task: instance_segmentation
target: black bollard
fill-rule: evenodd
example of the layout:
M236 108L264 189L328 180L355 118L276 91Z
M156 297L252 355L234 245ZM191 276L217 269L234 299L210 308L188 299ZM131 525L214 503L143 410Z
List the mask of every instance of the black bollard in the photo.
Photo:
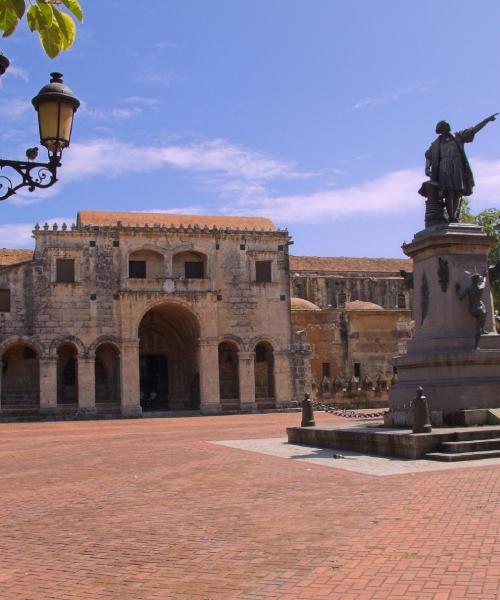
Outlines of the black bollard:
M429 409L427 399L423 394L424 391L422 387L417 388L417 395L413 402L413 433L432 433L432 427L430 421Z
M308 427L315 426L315 423L313 409L313 403L310 397L310 394L306 393L304 399L302 403L302 418L301 427Z

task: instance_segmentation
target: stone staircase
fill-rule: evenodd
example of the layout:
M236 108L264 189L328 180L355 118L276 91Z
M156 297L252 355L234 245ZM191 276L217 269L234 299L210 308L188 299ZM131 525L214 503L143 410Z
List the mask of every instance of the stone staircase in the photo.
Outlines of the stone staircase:
M447 462L455 462L500 457L500 431L485 430L487 431L474 430L469 432L457 432L454 436L455 439L441 442L438 451L427 453L424 458L426 459Z

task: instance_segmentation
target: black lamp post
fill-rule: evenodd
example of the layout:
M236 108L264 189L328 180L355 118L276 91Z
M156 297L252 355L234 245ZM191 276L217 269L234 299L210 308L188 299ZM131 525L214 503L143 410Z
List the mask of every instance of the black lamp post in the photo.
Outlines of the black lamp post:
M37 95L33 98L32 103L38 114L38 118L40 137L40 143L48 149L49 163L32 162L37 158L39 148L31 148L26 151L27 161L0 160L0 201L8 198L21 188L26 186L31 193L37 188L42 189L52 186L57 180L57 168L61 166L61 157L63 149L69 146L70 142L74 115L80 103L74 94L62 81L62 74L53 72L49 83L43 87ZM6 166L16 172L16 181L1 173Z

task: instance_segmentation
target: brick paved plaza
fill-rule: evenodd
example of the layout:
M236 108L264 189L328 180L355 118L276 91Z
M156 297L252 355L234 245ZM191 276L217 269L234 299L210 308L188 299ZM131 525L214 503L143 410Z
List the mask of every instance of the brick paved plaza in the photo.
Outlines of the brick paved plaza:
M285 428L300 421L298 413L223 417L56 423L0 424L2 465L1 476L0 599L230 599L399 599L440 600L459 598L488 600L500 597L500 504L500 465L492 465L379 477L208 443L217 440L283 437ZM318 423L348 422L342 418L318 414Z

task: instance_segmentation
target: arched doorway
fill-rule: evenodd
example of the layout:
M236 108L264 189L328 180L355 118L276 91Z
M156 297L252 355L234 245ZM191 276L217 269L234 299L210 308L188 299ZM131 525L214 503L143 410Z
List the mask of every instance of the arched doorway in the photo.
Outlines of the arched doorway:
M95 395L96 411L99 413L114 413L119 412L121 401L120 370L120 355L118 349L112 343L102 343L97 348L95 354Z
M143 318L139 327L140 351L140 400L143 411L182 410L190 410L199 409L200 401L198 355L198 342L200 330L197 318L186 307L167 303L151 309Z
M274 392L274 358L272 346L267 342L259 342L255 348L255 389L256 403L258 408L273 408L275 403Z
M239 377L238 370L238 350L235 344L228 341L220 342L218 349L219 361L219 381L221 408L223 410L237 410L240 406Z
M39 379L39 357L35 349L27 344L20 343L12 346L5 351L2 357L2 372L1 399L2 411L9 412L37 412L40 406Z
M78 410L78 386L77 363L77 350L72 343L67 342L60 345L57 351L57 407L68 410Z

